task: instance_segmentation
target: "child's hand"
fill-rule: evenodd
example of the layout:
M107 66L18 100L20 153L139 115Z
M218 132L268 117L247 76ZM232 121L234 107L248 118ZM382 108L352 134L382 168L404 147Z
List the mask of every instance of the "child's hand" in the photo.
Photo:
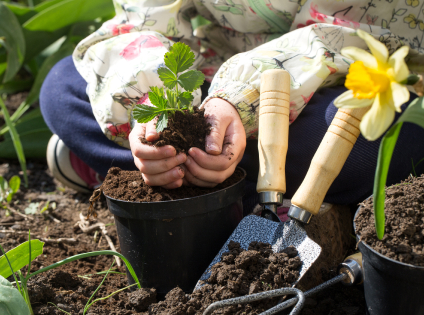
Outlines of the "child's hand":
M179 165L185 162L187 158L185 154L176 155L176 151L174 147L168 145L161 147L156 147L142 144L139 138L146 138L147 141L155 141L159 136L155 129L155 119L146 124L142 124L136 123L129 136L130 145L135 165L142 173L143 178L147 185L154 186L161 186L167 189L172 189L180 187L183 183L184 171Z
M232 175L237 165L243 157L246 144L246 136L244 128L239 115L235 108L225 100L218 98L213 98L205 104L205 115L208 121L212 126L211 132L206 139L206 152L197 148L190 148L187 159L184 164L185 168L185 180L194 185L206 187L213 187L222 182Z

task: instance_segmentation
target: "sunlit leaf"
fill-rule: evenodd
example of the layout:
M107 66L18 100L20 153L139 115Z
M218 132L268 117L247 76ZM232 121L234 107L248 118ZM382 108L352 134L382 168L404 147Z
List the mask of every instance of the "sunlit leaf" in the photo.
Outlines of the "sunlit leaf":
M178 83L187 91L191 92L195 90L201 86L203 84L205 77L203 73L199 71L195 70L190 70L180 75L178 79Z
M175 75L186 70L193 65L194 61L195 61L195 57L194 53L190 49L190 47L182 43L176 43L169 48L169 52L166 53L164 57L165 64Z

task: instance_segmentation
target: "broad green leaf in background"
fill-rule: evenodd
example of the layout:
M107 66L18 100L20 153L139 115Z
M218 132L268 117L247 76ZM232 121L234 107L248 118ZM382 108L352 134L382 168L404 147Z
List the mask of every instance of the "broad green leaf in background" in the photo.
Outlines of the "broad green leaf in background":
M5 315L30 315L30 312L23 297L17 289L13 287L11 283L4 278L5 277L0 276L0 314Z
M20 188L21 180L19 176L15 175L9 181L9 188L10 190L6 200L9 204L10 203L13 197L19 189Z
M28 79L26 80L12 80L0 85L0 94L14 94L22 91L26 91L30 89L35 81L32 79Z
M385 215L384 211L385 203L385 187L391 159L403 122L408 122L416 124L424 128L424 98L421 97L414 100L395 123L384 136L380 144L378 158L373 190L375 223L377 236L379 239L383 239L385 228Z
M29 261L29 242L27 241L8 251L6 254L9 260L14 271L17 271L28 265ZM31 262L37 257L42 254L44 242L42 242L39 240L31 240ZM0 275L6 278L12 275L12 271L11 271L5 256L4 255L0 257Z
M0 107L3 113L3 116L6 124L9 128L9 133L19 161L23 174L26 188L28 185L28 176L26 170L26 162L24 153L21 141L20 140L19 134L18 134L14 125L10 118L8 111L0 95Z
M38 203L33 202L32 203L31 202L25 210L24 209L25 214L32 215L30 214L35 214L39 211L38 210L40 203L36 202Z
M84 21L93 20L99 17L109 16L114 13L113 1L109 0L64 0L49 7L33 17L24 24L24 28L31 31L45 31L52 32L80 21Z
M4 78L3 77L3 82L7 82L13 78L19 70L24 60L25 54L25 42L23 32L18 20L8 7L0 2L0 37L4 37L3 44L6 49L8 53L7 62L7 67Z

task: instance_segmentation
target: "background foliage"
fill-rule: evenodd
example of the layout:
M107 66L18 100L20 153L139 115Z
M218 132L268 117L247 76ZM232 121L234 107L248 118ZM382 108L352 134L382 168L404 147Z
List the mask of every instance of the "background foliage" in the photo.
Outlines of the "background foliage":
M77 43L100 27L103 22L113 17L115 13L112 0L6 0L0 2L0 97L5 99L6 95L29 90L28 96L10 117L9 124L0 125L0 136L4 137L0 144L0 158L16 158L15 144L16 138L9 132L11 123L19 136L18 139L22 144L24 154L28 157L44 157L48 140L51 135L37 107L27 113L32 104L38 101L41 86L50 69L60 60L66 56L71 55Z

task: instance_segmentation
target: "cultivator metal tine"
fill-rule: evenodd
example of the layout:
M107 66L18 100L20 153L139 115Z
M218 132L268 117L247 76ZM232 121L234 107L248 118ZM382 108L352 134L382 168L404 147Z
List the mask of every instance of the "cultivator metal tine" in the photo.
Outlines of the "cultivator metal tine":
M216 310L220 308L241 304L244 304L264 299L271 298L279 296L283 296L292 294L297 296L289 301L296 299L296 302L289 305L287 302L282 303L266 311L259 314L260 315L270 315L275 314L284 309L294 304L296 304L292 311L291 310L290 315L296 315L299 313L303 306L305 299L304 293L300 290L295 288L283 288L274 290L262 292L254 294L225 300L216 302L208 306L208 308L204 311L203 315L210 315Z

